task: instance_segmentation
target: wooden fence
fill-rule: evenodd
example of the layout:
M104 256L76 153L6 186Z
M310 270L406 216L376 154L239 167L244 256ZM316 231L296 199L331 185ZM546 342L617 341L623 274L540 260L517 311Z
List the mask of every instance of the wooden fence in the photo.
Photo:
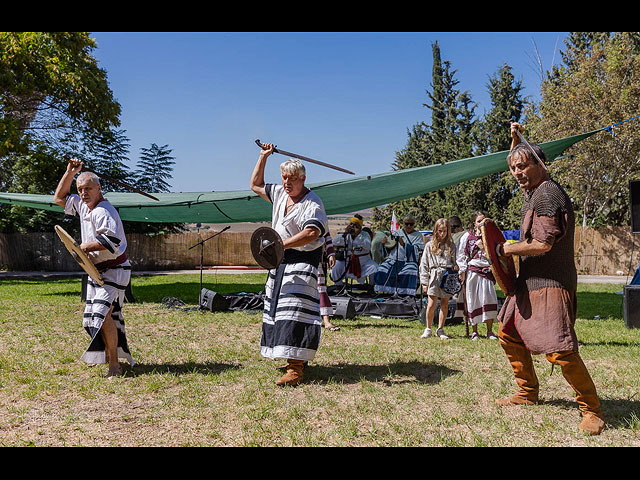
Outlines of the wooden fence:
M629 227L609 227L597 229L576 227L575 242L575 258L579 274L602 275L633 275L640 259L640 248L635 249L634 237ZM200 246L188 249L204 238L211 236L214 232L209 231L205 234L191 233L161 235L152 237L140 234L127 234L128 247L127 252L134 271L196 269L200 264ZM0 268L15 271L81 271L54 232L23 234L0 234ZM250 252L250 232L225 232L205 242L203 250L203 266L257 266Z

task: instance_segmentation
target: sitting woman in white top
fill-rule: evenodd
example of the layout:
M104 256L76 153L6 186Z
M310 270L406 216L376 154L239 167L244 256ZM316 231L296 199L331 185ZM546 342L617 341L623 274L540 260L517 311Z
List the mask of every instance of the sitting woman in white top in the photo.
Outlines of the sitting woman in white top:
M372 276L376 273L378 266L373 260L371 256L371 239L370 235L362 230L363 222L361 218L355 216L350 219L350 223L345 229L344 233L333 238L333 244L336 251L336 262L331 272L331 278L336 285L342 285L345 277L354 279L363 284L367 277ZM373 280L369 283L373 286Z

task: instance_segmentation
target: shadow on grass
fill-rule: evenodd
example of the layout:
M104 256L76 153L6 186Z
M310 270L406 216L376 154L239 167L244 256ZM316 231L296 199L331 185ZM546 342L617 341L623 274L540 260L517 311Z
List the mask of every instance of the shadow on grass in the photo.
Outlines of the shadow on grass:
M309 365L305 370L305 381L324 384L329 383L335 383L354 384L362 381L381 382L387 385L394 385L407 383L436 384L448 377L462 372L441 365L419 362L397 362L385 365L338 364L326 366L322 365Z
M237 364L215 363L203 363L187 362L178 364L142 364L138 363L132 367L126 365L124 375L126 377L135 377L143 375L163 374L167 373L175 375L196 374L211 375L216 375L229 370L237 370L243 367Z
M143 285L132 285L132 292L134 299L133 303L161 303L163 298L168 297L177 298L188 304L197 305L200 291L200 285L199 280L191 282L183 282L179 281L155 284ZM202 285L202 287L221 294L233 294L243 292L260 292L264 290L264 284L246 283L219 283L215 284L205 280ZM44 296L56 296L81 297L81 290L82 286L79 279L74 286L70 289L64 291L48 292L40 293ZM35 281L25 280L14 280L4 281L1 282L6 285L13 285L29 283L41 283L42 280ZM68 283L68 279L59 279L47 279L46 282L59 283Z
M197 305L200 291L200 287L199 281L194 282L175 282L153 285L133 285L132 292L136 302L142 302L161 303L162 299L166 297L171 297L178 298L186 303ZM222 294L231 294L243 292L259 292L264 289L264 285L260 284L242 283L223 283L213 284L210 282L203 282L203 288Z
M333 322L337 323L341 326L347 327L351 329L374 328L404 329L409 328L416 328L411 322L419 320L416 318L407 318L389 317L381 319L380 323L362 321L369 318L363 315L356 316L356 317L356 322L350 324L350 320L340 319L333 319ZM384 320L395 320L406 321L406 323L399 324L395 324L387 322ZM385 321L383 324L382 321Z
M629 399L602 399L601 397L600 402L602 411L608 428L620 429L639 428L638 422L640 418L640 401ZM553 399L543 400L539 403L557 406L569 410L575 410L578 417L578 406L577 402L564 399L552 398Z
M579 346L597 346L604 347L602 346L611 347L619 347L624 348L633 347L637 347L640 345L640 341L631 342L623 341L601 341L597 342L579 341Z
M616 318L623 318L623 296L615 293L599 292L577 292L578 302L577 318L592 319L597 316L604 318L610 316Z

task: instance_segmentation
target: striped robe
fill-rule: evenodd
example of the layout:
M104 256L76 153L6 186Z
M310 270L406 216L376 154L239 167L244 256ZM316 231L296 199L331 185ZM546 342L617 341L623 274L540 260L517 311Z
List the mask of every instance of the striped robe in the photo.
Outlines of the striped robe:
M405 245L403 248L398 242L388 255L375 274L375 292L398 294L403 295L415 295L417 290L419 273L418 264L424 244L421 232L414 232L409 235L402 229L396 233L402 236ZM398 283L396 289L396 270Z
M324 259L336 254L335 253L332 242L332 238L329 231L325 235L325 250L320 264L318 267L318 290L320 298L320 312L321 316L333 316L333 309L331 301L326 289L326 263Z
M105 281L104 286L100 286L89 279L87 287L87 298L83 318L83 326L85 330L91 337L91 341L87 349L79 359L91 364L107 363L105 351L105 345L100 330L109 310L113 306L111 316L116 326L118 339L117 353L119 359L128 361L131 365L135 364L129 349L126 336L124 319L122 313L122 308L124 301L125 290L129 282L131 272L130 268L113 268L100 273Z
M321 259L328 222L322 201L310 190L305 197L294 205L285 216L284 211L288 196L281 185L265 184L265 190L273 205L272 226L284 240L309 227L317 228L320 232L318 239L302 247L286 249L283 262L275 269L270 270L265 288L262 334L260 343L261 355L270 359L281 358L312 361L320 345L322 320L320 314L320 301L318 287L318 269Z
M134 362L128 346L122 309L125 291L131 277L131 265L125 254L127 244L123 226L117 211L107 200L103 200L91 212L77 194L71 194L66 197L65 214L80 216L81 238L83 243L99 241L106 249L87 254L104 279L104 285L100 286L89 279L87 287L86 303L83 316L83 327L91 338L90 345L79 359L91 364L106 363L105 345L100 332L104 321L113 305L113 310L111 316L116 326L118 338L118 358L127 361L134 366Z
M457 262L460 272L467 272L465 282L465 294L468 317L470 324L475 325L497 317L498 312L497 293L494 286L495 281L490 269L490 263L483 250L475 244L483 239L472 232L466 232L462 237L457 250Z

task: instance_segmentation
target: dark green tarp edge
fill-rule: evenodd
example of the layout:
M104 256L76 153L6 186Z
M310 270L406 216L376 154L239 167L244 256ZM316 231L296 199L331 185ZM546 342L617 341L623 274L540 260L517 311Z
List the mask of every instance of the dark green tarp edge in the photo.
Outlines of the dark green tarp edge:
M322 200L328 215L352 212L414 197L473 179L507 170L506 158L509 151L457 160L445 163L335 181L307 184ZM160 222L213 223L254 222L271 221L271 204L260 198L250 190L242 191L166 193L153 194L161 201L154 201L136 193L111 192L104 195L118 209L122 220L155 223ZM53 195L46 195L11 193L0 193L0 203L13 204L38 209L62 211L53 201ZM604 129L597 130L539 144L548 160L556 158L571 146ZM266 180L274 183L279 182L279 178ZM251 175L248 170L247 184Z

